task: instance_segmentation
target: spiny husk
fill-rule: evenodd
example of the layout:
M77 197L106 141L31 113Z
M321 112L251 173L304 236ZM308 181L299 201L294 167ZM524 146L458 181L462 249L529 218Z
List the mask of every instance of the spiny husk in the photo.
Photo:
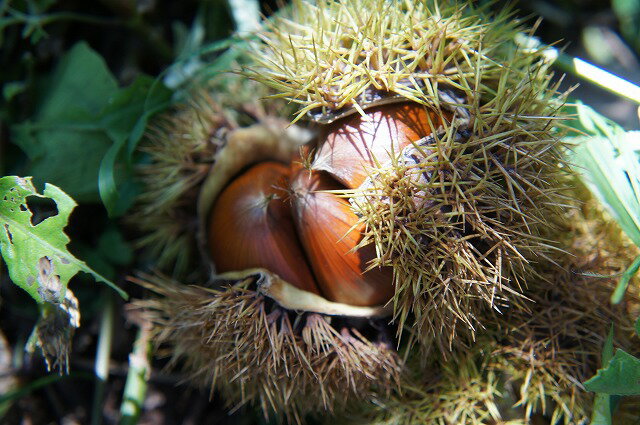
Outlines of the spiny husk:
M451 88L465 91L470 88L479 94L493 90L486 83L497 77L506 63L494 60L499 52L509 45L518 29L518 22L508 10L490 18L481 8L476 8L468 2L433 2L362 0L339 1L321 0L313 3L296 0L289 15L274 18L267 23L262 39L266 44L257 47L255 58L258 64L248 75L272 88L276 97L283 97L301 105L296 120L307 112L319 109L324 113L351 107L362 110L375 94L394 95L440 109L447 101L438 95L440 88Z
M514 311L512 317L506 317L507 335L501 340L493 354L490 368L507 376L520 405L524 407L527 420L535 412L545 413L551 417L551 423L580 423L590 416L593 394L585 391L581 384L594 375L600 364L600 356L606 335L612 323L616 326L616 343L628 350L632 350L637 343L632 341L633 324L630 313L624 306L614 307L603 301L607 299L614 287L613 282L576 276L569 271L563 276L558 276L554 286L532 298L536 303L529 314ZM631 301L637 303L638 299L633 297Z
M582 424L589 419L594 395L585 391L581 383L593 375L600 365L600 355L605 336L611 323L616 323L616 342L625 349L637 352L638 341L631 338L632 326L631 316L626 306L615 308L593 302L606 298L614 287L613 282L586 278L581 281L558 281L556 289L536 299L538 307L527 317L518 313L501 326L512 327L507 334L494 333L491 339L481 338L473 349L456 353L450 360L431 366L426 370L439 370L440 374L425 374L419 360L414 360L410 377L422 376L420 383L403 387L404 395L380 400L378 410L371 410L368 405L365 417L358 417L357 422L371 425L429 423L446 425L467 424L530 424L533 418L547 418L541 423L560 424ZM635 416L620 411L615 423L626 424ZM638 298L630 300L637 305ZM346 422L354 421L353 415Z
M402 425L425 424L450 425L465 424L471 425L490 424L522 424L521 419L507 422L500 419L504 409L503 381L500 376L488 368L493 350L493 344L484 338L475 348L460 353L446 362L434 360L428 369L421 367L422 361L414 355L409 360L413 382L403 386L403 395L396 394L391 398L379 400L376 407L366 406L361 410L340 417L339 423L358 423L372 425Z
M272 120L266 109L282 110L281 102L264 103L257 100L265 90L263 86L249 82L237 76L226 75L210 81L210 87L202 87L182 103L178 104L168 112L154 119L147 129L139 150L148 156L148 160L139 167L138 171L143 188L133 212L127 219L143 235L137 242L137 247L145 249L157 268L169 271L178 276L194 269L192 261L198 258L196 236L198 229L197 202L201 185L208 175L219 151L226 145L229 134L238 129L260 122Z
M148 254L157 261L156 266L161 269L171 269L178 274L185 272L197 254L195 236L197 226L196 209L199 186L208 174L217 152L224 144L225 134L238 126L206 92L201 92L193 97L187 104L178 105L175 110L156 119L148 129L140 150L149 155L149 162L140 166L138 171L143 185L143 191L129 220L143 235L137 242L137 246L148 250Z
M501 336L491 367L506 374L514 388L527 418L534 412L543 412L552 418L551 423L573 424L588 420L594 395L587 392L581 384L591 377L601 365L601 354L605 339L613 324L615 345L637 355L639 346L633 323L639 312L640 300L637 288L630 289L623 303L612 306L608 301L617 283L617 278L637 254L637 248L626 238L608 215L602 211L596 200L590 197L578 186L585 204L565 212L565 216L556 220L568 251L557 259L562 268L549 267L541 271L544 280L531 282L529 295L534 303L529 311L513 310L506 313L504 318L493 325ZM625 423L624 411L615 423Z
M388 2L380 0L332 1L322 0L315 3L294 2L290 17L276 18L267 26L252 77L276 90L276 95L300 104L298 118L310 111L313 117L350 108L362 111L371 99L397 97L421 103L441 118L442 128L431 122L432 134L370 170L371 177L356 191L346 193L367 229L361 247L373 241L379 254L370 267L393 266L395 293L393 300L400 335L407 329L426 352L435 347L445 354L457 347L470 345L484 325L479 319L485 309L525 308L526 279L537 276L532 263L551 260L552 243L541 236L552 216L566 203L562 195L561 146L556 129L559 109L563 101L541 52L519 49L513 40L520 29L508 10L491 16L467 3Z
M606 335L613 323L615 345L635 354L639 352L638 338L632 327L640 306L639 290L631 288L621 305L612 306L607 301L617 282L615 275L625 268L638 251L622 234L609 217L604 217L595 200L588 200L582 207L568 210L564 217L557 219L569 251L558 258L560 267L549 267L539 271L543 279L531 283L528 294L533 302L530 310L510 309L502 315L483 318L491 331L483 334L470 349L457 351L449 360L433 359L427 368L422 367L420 359L410 358L407 365L416 384L404 387L406 393L381 402L379 410L372 412L370 408L357 422L369 424L392 424L433 423L447 425L460 424L530 424L535 417L547 423L582 424L590 418L593 396L581 384L595 374L601 363L600 358ZM613 422L617 424L634 423L638 416L630 410L621 410Z
M288 312L253 289L253 279L247 279L213 290L196 286L186 286L160 276L147 276L138 282L163 296L138 302L154 325L156 342L165 345L169 350L173 363L181 361L191 380L213 390L218 388L229 403L239 407L247 402L259 404L266 416L273 413L287 417L291 421L301 422L305 414L340 409L358 400L366 400L374 394L385 394L399 385L400 363L395 351L387 342L372 342L350 326L335 327L330 324L332 319L315 313L299 313Z
M411 328L412 338L427 350L436 345L444 354L456 346L470 344L484 325L479 319L488 308L500 312L506 308L526 308L527 281L538 278L535 263L551 261L558 251L545 236L553 237L549 218L558 214L566 203L566 177L562 171L561 142L552 132L557 104L555 86L548 89L549 79L545 66L531 67L527 75L504 68L499 85L507 87L489 103L472 105L470 127L460 124L445 124L445 130L420 140L406 149L391 162L371 171L370 179L351 195L354 207L368 229L362 243L375 242L379 256L372 266L393 266L396 289L394 300L396 318L402 330L412 314L415 320Z
M423 104L442 118L443 126L386 162L372 169L368 181L354 192L345 192L366 228L363 243L374 242L378 257L370 266L393 266L396 290L393 302L399 333L409 333L408 346L418 341L422 350L409 350L417 383L402 385L404 393L388 398L389 387L397 381L397 362L394 351L353 334L342 335L318 315L286 313L266 301L245 282L214 291L177 285L158 278L147 284L166 297L143 302L157 326L158 338L171 346L174 362L182 359L196 381L220 388L231 403L256 402L267 412L273 410L300 422L307 411L350 405L359 398L374 399L380 409L369 410L360 423L525 423L541 412L570 424L586 416L591 399L578 385L598 367L598 355L609 321L615 321L622 346L628 346L628 307L637 302L637 297L619 309L600 305L615 283L571 273L573 267L606 274L625 265L620 252L598 244L597 226L580 217L575 229L567 226L575 217L559 214L568 201L561 191L570 185L563 171L559 135L554 132L562 99L540 52L519 51L511 41L517 30L506 12L490 19L466 5L425 7L425 3L360 0L337 2L321 0L314 5L296 2L291 18L276 19L263 36L267 44L252 75L274 89L280 96L302 105L296 118L320 108L319 116L344 109L368 107L368 98L400 96ZM513 416L506 416L504 406L521 401ZM549 242L574 229L577 234L553 244ZM447 356L424 356L434 346ZM578 257L569 259L557 247L574 252ZM309 403L320 395L323 403Z

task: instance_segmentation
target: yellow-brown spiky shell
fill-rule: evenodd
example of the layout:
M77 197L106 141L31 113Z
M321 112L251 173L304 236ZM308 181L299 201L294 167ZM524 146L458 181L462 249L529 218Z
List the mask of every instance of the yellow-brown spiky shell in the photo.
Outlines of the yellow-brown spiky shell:
M182 361L192 383L221 391L230 407L239 407L246 403L259 404L266 418L275 412L286 417L292 422L301 423L307 413L331 412L371 398L373 394L389 394L392 388L398 388L401 370L400 360L389 341L371 341L359 333L349 320L315 313L293 313L279 307L270 297L255 289L255 276L248 273L243 280L236 276L219 289L213 290L195 286L185 286L160 276L149 276L137 282L163 296L139 302L139 306L145 309L145 315L154 325L156 342L169 347L173 364Z
M516 63L506 64L503 54L511 48L518 24L508 11L492 16L466 2L383 1L377 0L335 1L322 0L315 2L295 0L289 13L266 22L266 31L261 34L266 47L258 46L256 58L258 64L248 75L273 88L274 96L288 99L301 105L297 118L310 111L318 117L352 107L360 111L372 103L397 97L437 108L455 107L460 99L455 96L472 90L478 95L496 89L487 85L500 78L502 68L511 65L522 69L522 60L527 61L523 54L516 58Z
M438 118L429 124L432 133L386 158L377 158L375 167L365 166L369 179L346 193L366 230L362 245L374 242L378 255L370 267L394 267L394 311L400 338L407 329L410 342L418 342L426 353L438 348L444 355L457 346L471 345L477 334L483 332L484 325L479 319L487 309L498 313L507 308L526 308L526 280L537 274L535 264L554 260L553 233L548 231L548 217L555 215L565 202L560 139L556 129L563 97L551 83L551 74L540 51L521 50L516 43L518 24L507 11L492 16L468 3L365 0L341 1L320 0L312 4L296 0L289 15L271 20L262 34L263 45L256 48L258 64L247 74L275 90L274 97L282 97L301 105L295 120L306 114L321 126L330 121L335 125L345 114L359 113L366 118L368 108L391 102L414 101Z
M378 410L367 408L363 416L349 417L344 423L356 422L369 425L429 423L446 425L463 424L477 425L550 423L567 425L589 423L594 395L583 388L581 384L594 375L601 364L601 354L605 339L613 323L615 345L633 353L639 353L639 339L634 330L633 319L638 315L640 299L637 288L630 291L621 305L612 306L607 302L617 283L616 274L625 269L638 251L593 199L585 199L584 204L567 212L563 220L563 235L570 241L568 251L558 259L562 267L548 268L542 272L544 280L533 283L529 295L535 303L529 311L512 310L494 318L496 322L488 326L492 331L484 333L468 350L461 350L446 360L433 357L426 368L421 365L421 359L408 360L409 375L419 382L409 386L410 390L381 404ZM629 409L621 408L614 418L614 424L633 424L637 419L637 399L630 401Z
M137 242L137 247L146 249L148 256L155 259L156 267L181 275L192 268L197 255L194 220L199 187L207 176L218 149L223 145L225 134L237 127L236 123L222 112L219 104L204 91L193 96L192 100L184 105L177 106L175 111L157 118L147 130L139 151L151 158L148 163L139 167L138 172L144 188L128 221L143 234Z
M306 413L332 411L353 402L388 392L399 385L401 362L392 342L393 332L383 335L376 331L371 340L357 329L368 329L374 322L380 329L386 326L389 309L383 306L359 307L336 303L297 288L266 269L251 269L220 275L202 248L203 262L186 276L183 271L206 241L206 217L219 194L232 178L252 164L268 160L289 161L309 137L307 132L273 116L261 115L241 126L228 108L242 109L242 103L226 102L226 109L209 95L200 93L192 102L157 120L141 149L152 158L142 169L147 190L142 196L132 222L146 234L140 245L153 247L160 267L171 268L187 282L199 282L201 286L187 286L160 274L133 280L155 292L155 297L137 303L154 326L155 342L169 351L174 365L180 362L194 383L221 391L230 406L259 405L266 416L276 413L300 423ZM318 402L308 402L313 396Z

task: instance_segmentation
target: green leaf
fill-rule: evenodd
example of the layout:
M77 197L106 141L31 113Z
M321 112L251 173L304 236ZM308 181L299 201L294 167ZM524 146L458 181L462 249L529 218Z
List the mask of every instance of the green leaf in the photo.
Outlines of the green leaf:
M614 331L614 325L612 324L608 333L605 341L603 346L601 358L601 365L605 365L610 362L613 357L614 353L613 341Z
M638 21L640 18L640 0L612 0L611 3L612 8L617 17L620 24L620 30L629 43L638 50L640 49L640 28L638 25Z
M50 182L60 187L80 202L92 202L99 201L97 186L97 171L103 156L111 145L111 141L95 121L95 117L107 106L112 94L118 90L117 82L109 71L103 59L85 43L78 43L61 60L53 73L49 87L31 120L14 127L14 140L25 152L31 160L29 173L34 175L37 183Z
M24 81L14 81L12 82L8 82L4 84L3 89L3 96L6 102L10 102L13 98L26 90L27 86Z
M600 114L590 107L579 100L577 100L571 104L568 104L565 108L566 112L571 115L577 116L578 120L569 122L570 125L584 133L594 136L612 137L617 133L624 132L624 129L616 123Z
M15 176L0 177L0 252L6 263L11 280L30 294L40 307L41 314L27 345L27 350L31 352L37 347L41 349L49 369L57 368L61 374L64 370L68 374L68 359L74 332L80 323L80 316L78 302L71 290L67 287L71 278L81 271L92 275L95 280L106 283L126 299L127 294L101 275L76 258L68 251L67 246L70 240L64 232L64 228L68 223L69 216L76 205L75 201L59 188L50 184L46 184L43 194L38 194L30 178L23 178ZM48 198L55 202L58 211L56 215L47 218L35 225L32 224L32 213L29 208L27 197Z
M80 202L103 202L111 215L121 215L130 207L137 192L132 179L132 153L141 137L148 120L152 115L168 106L172 92L149 76L141 76L129 87L119 89L116 81L101 56L89 48L86 43L82 42L75 45L59 63L52 77L52 82L32 119L13 127L15 141L27 154L31 161L29 173L34 175L38 183L46 181L58 185Z
M133 250L130 244L124 239L122 234L116 226L110 226L100 237L98 241L98 251L101 252L104 257L113 264L122 266L130 264L133 260Z
M619 153L609 138L602 137L579 137L571 140L575 145L571 158L585 181L592 191L610 211L621 227L634 243L640 246L640 204L629 179L628 173L619 159Z
M613 404L611 398L612 396L608 394L600 394L600 393L595 396L592 412L591 423L593 425L612 425ZM604 344L603 347L601 359L601 364L604 365L608 363L613 356L613 342L614 328L612 324Z
M635 325L635 329L638 336L640 336L640 315L636 321Z
M115 225L109 225L100 236L96 244L87 244L74 241L74 249L87 263L92 268L99 273L108 278L113 279L117 276L117 271L116 267L129 265L133 259L133 250L129 243L125 241L122 235Z
M574 146L568 158L576 167L586 185L610 212L621 228L636 245L640 247L640 164L638 154L640 150L640 132L627 132L615 123L598 114L586 105L578 103L575 107L579 120L578 130L591 135L570 138L566 140ZM628 268L623 274L611 299L614 304L621 301L629 281L640 267L640 256Z
M73 199L56 186L47 183L42 195L37 193L30 178L9 176L0 178L0 243L1 253L7 265L11 280L30 294L39 304L63 302L69 280L80 271L91 274L97 281L103 282L110 286L126 299L128 295L111 282L95 272L84 263L71 255L67 249L69 239L63 229L67 225L69 217L76 204ZM56 215L48 218L34 226L31 222L32 215L26 200L30 196L55 200L58 211Z
M141 76L130 86L119 91L101 113L100 122L113 143L104 156L100 166L98 183L101 198L111 216L121 216L132 204L137 193L136 188L131 184L130 179L120 178L124 181L118 188L117 179L118 164L122 175L127 176L131 175L131 164L134 151L144 132L148 119L156 113L169 106L172 92L164 86L147 76Z
M585 388L589 391L613 395L640 395L640 360L622 350L618 349L614 356L605 368L598 370L596 375L584 383Z

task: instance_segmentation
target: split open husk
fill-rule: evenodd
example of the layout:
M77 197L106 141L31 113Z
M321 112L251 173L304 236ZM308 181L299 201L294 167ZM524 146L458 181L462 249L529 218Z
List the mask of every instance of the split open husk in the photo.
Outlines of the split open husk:
M260 405L265 415L278 413L300 423L306 413L342 409L357 400L368 399L378 394L388 393L399 385L402 366L393 341L393 332L387 325L392 310L386 305L360 306L330 301L319 295L299 288L267 269L258 267L219 274L210 258L208 244L216 242L216 234L210 232L208 220L211 209L220 194L233 178L252 165L273 161L287 163L296 157L302 144L308 141L310 133L277 118L265 118L247 126L228 126L224 129L212 127L208 133L223 135L202 166L207 168L207 176L199 177L194 187L198 189L197 208L198 238L194 242L203 261L195 278L186 278L185 283L199 283L189 286L161 273L146 274L132 280L153 291L157 296L136 303L154 325L155 341L170 352L174 365L179 363L194 383L221 391L231 407L238 407L248 403ZM185 132L183 128L167 126L161 141L150 138L144 148L150 152L163 152L154 158L157 163L171 157L172 141ZM220 108L210 98L213 113ZM189 224L182 222L182 232L187 231ZM185 191L182 200L194 198ZM308 403L310 397L318 398L316 403ZM196 111L187 109L187 114L198 115ZM168 123L176 123L175 118L169 118ZM179 209L181 202L172 205ZM203 122L221 122L211 119ZM191 139L192 144L202 143Z

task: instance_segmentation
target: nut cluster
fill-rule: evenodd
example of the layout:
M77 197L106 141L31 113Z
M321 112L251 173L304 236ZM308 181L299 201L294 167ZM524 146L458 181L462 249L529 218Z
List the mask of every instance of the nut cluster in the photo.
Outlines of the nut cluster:
M431 133L426 107L407 102L368 109L364 117L356 115L340 119L323 129L320 145L312 149L313 157L304 160L310 164L307 170L298 160L288 166L277 162L263 162L253 166L234 179L221 193L212 209L209 225L209 246L217 271L221 273L259 267L268 269L298 288L323 296L330 301L358 306L371 306L384 304L394 295L391 267L369 267L377 255L373 243L362 244L364 226L343 193L360 187L376 164L388 162L390 156Z
M426 354L436 347L445 356L453 349L470 345L484 328L484 317L510 308L526 309L526 281L536 273L534 264L553 260L553 243L547 220L566 204L561 141L553 129L562 100L540 51L522 51L513 43L519 26L506 10L492 17L468 3L459 8L443 3L430 8L425 2L388 2L373 0L296 3L290 19L280 17L268 22L255 56L257 64L246 74L276 91L275 95L301 105L294 121L307 117L318 127L318 145L310 169L326 171L347 188L341 195L348 198L363 234L360 246L374 244L376 255L368 267L393 268L393 312L399 338L408 333L410 345L416 342ZM405 142L384 136L386 130L376 115L395 114L399 130Z

